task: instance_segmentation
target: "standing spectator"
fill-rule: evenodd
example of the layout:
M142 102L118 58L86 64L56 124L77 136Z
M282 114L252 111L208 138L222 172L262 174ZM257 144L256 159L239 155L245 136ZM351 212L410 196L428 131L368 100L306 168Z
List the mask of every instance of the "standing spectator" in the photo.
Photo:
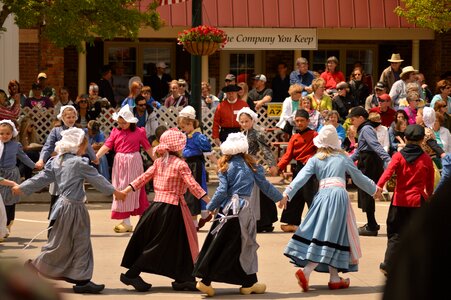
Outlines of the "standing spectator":
M379 96L388 92L387 91L385 84L383 82L379 82L375 85L374 90L375 92L367 97L365 101L365 109L369 112L372 108L377 107L380 105L379 100ZM390 100L391 102L391 97Z
M121 105L121 107L125 107L123 106L128 105L131 109L135 107L136 103L135 104L135 99L141 94L142 84L139 80L135 81L131 81L129 87L129 94L126 98L122 100Z
M135 100L136 104L133 110L134 115L138 120L137 124L136 122L137 127L145 128L146 136L150 143L155 139L155 131L158 126L158 122L154 107L148 104L146 100L142 95L138 95Z
M201 90L202 108L205 109L205 108L214 112L220 101L219 100L215 95L211 94L211 88L208 82L204 81L201 84Z
M343 74L338 68L339 61L338 60L335 56L332 56L327 59L325 67L326 70L322 73L321 72L321 76L325 81L325 88L327 93L329 94L333 94L337 88L337 84L343 81L345 81L345 78Z
M42 108L49 108L53 107L53 104L51 100L47 97L41 95L42 90L40 85L36 83L32 83L32 91L34 96L26 99L25 106L31 108L35 107Z
M303 57L299 57L296 61L296 65L298 69L291 72L290 75L290 85L297 84L299 84L302 88L302 96L306 96L308 94L312 93L313 89L312 88L312 83L315 78L315 77L312 71L308 70L308 60Z
M384 165L388 164L390 160L390 155L386 152L378 141L376 133L373 126L370 121L367 120L368 116L368 112L361 106L358 106L351 109L349 116L351 125L354 125L357 129L359 139L357 148L350 158L354 161L358 161L357 166L362 172L365 175L374 181L378 181L384 170ZM375 217L375 203L374 198L363 190L358 189L358 207L362 209L367 214L367 223L361 227L359 227L359 235L366 236L377 236L380 228Z
M348 113L351 108L356 106L356 101L349 91L349 85L345 82L340 82L337 86L337 93L334 97L332 101L332 108L338 112L340 116L340 122L344 123L348 114Z
M227 74L224 81L225 83L225 87L227 87L229 85L236 85L236 79L235 75L231 74ZM218 98L221 102L225 100L226 98L226 93L225 93L221 90L218 94Z
M150 86L143 86L141 90L141 94L146 100L148 105L154 108L159 108L161 107L161 103L157 101L152 97L152 93L151 88Z
M350 94L353 96L355 101L357 105L364 106L367 98L369 96L370 90L369 86L364 82L362 77L363 75L363 69L359 67L355 67L351 75L351 79L349 83L350 90Z
M170 91L171 91L170 95L166 98L164 102L164 106L168 108L172 106L175 107L184 107L188 105L188 100L185 96L180 94L180 90L178 84L178 83L175 79L170 85Z
M88 89L90 105L94 106L97 103L99 103L101 107L109 108L110 106L110 104L107 98L103 98L100 96L99 95L99 87L96 83L92 82L91 82Z
M289 96L288 91L288 90L290 86L290 79L288 74L287 73L288 69L287 69L287 64L282 62L278 64L277 69L278 73L273 79L271 83L271 85L273 92L273 102L283 102L284 99Z
M379 81L384 83L388 91L392 90L391 89L393 84L400 79L401 69L400 67L402 62L404 61L398 53L393 53L388 61L390 62L390 66L385 69L384 70L381 75Z
M393 105L396 111L399 108L401 100L406 98L407 92L407 84L410 83L414 83L416 80L416 75L418 72L418 70L415 70L412 66L408 66L403 68L401 73L400 76L400 80L396 81L392 86L389 94L393 102Z
M101 78L98 83L99 90L98 93L99 96L108 100L111 106L111 107L116 108L117 104L114 94L114 92L112 84L112 70L110 66L108 65L104 65L101 70Z
M381 94L378 98L379 106L374 107L369 110L369 114L370 113L374 112L380 114L381 120L381 124L387 127L391 126L392 123L395 117L396 112L390 107L391 105L391 99L389 95L387 94Z
M156 74L150 76L148 85L151 87L154 99L162 103L164 98L169 92L169 84L172 80L171 76L165 72L167 67L166 63L161 61L156 64L156 68L157 70Z
M9 95L8 100L10 101L11 105L13 105L15 101L15 95L18 94L20 95L20 103L21 107L24 107L25 103L25 102L27 98L21 91L19 82L16 80L11 80L8 84L8 89Z
M394 155L388 167L382 175L377 184L379 189L386 184L393 174L396 174L396 186L387 216L387 233L388 241L384 261L380 266L381 271L386 275L390 273L395 265L395 257L399 250L399 245L405 231L412 226L413 217L420 212L420 207L424 205L429 199L433 192L434 184L434 171L433 164L430 158L421 148L421 143L425 136L425 131L423 127L419 125L409 125L405 132L407 143L404 149Z
M228 85L221 90L226 94L226 101L222 101L218 106L215 112L213 121L212 136L216 145L218 146L225 141L229 133L239 132L241 128L240 124L236 120L238 111L244 107L248 107L248 105L245 101L238 99L237 92L242 88L236 85Z
M50 99L53 103L55 99L56 95L56 90L50 86L49 87L46 83L47 79L47 74L42 72L38 74L36 83L40 86L41 90L41 95ZM29 94L29 98L35 97L34 93L33 89L31 89Z
M291 136L293 132L295 124L294 123L294 116L297 110L301 108L302 104L301 102L303 89L301 85L297 84L292 84L290 87L288 92L290 96L285 99L282 105L282 110L279 122L275 125L283 130L283 131Z
M124 75L125 70L124 66L122 62L117 62L114 66L114 72L112 76L112 85L114 93L115 101L115 102L118 106L127 96L129 92L128 83L129 79L128 76Z
M17 94L13 97L15 101L13 105L10 105L10 103L7 98L5 91L0 89L0 121L5 119L10 120L17 120L18 117L20 113L20 98L19 94Z
M184 96L187 100L189 104L190 103L191 95L187 88L188 88L187 83L184 79L178 79L177 83L179 88L179 94Z
M442 100L446 102L448 108L447 109L447 113L450 114L451 112L451 82L447 80L441 80L437 82L436 87L436 95L434 95L430 104L430 107L434 108L435 104L438 100Z
M265 75L261 74L255 76L255 87L249 93L247 102L249 106L252 110L257 111L265 104L271 102L273 93L272 89L267 88L266 85L267 80Z
M59 113L61 107L63 106L70 105L74 105L74 102L70 99L69 95L69 91L67 87L66 88L65 86L60 88L58 97L56 99L54 108L54 112L55 116Z

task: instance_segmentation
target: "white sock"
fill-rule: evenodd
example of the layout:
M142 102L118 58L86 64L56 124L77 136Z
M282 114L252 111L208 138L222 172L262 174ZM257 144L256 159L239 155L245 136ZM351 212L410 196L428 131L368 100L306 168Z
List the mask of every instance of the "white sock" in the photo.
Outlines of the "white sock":
M125 218L127 219L123 219L123 223L129 226L131 226L131 223L130 218Z
M208 217L209 213L209 211L207 210L202 210L201 213L201 218L204 219Z
M307 280L308 280L310 275L315 268L319 264L314 262L310 262L304 267L303 272Z
M340 281L340 277L339 277L337 269L331 266L328 266L330 275L330 282L338 282Z

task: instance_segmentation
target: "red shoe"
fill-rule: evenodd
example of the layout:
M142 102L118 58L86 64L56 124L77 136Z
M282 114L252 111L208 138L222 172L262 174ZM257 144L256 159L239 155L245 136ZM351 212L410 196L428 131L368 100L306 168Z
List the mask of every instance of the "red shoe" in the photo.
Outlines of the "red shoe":
M340 281L336 282L329 282L328 285L329 289L332 290L340 289L344 289L348 288L350 284L350 278L344 279L340 277Z
M198 227L199 229L201 228L208 222L212 219L212 215L210 213L205 219L203 218L200 219L198 223Z
M304 292L306 292L309 290L309 286L308 281L305 276L302 269L300 269L295 273L295 277L297 278L299 286L301 287Z

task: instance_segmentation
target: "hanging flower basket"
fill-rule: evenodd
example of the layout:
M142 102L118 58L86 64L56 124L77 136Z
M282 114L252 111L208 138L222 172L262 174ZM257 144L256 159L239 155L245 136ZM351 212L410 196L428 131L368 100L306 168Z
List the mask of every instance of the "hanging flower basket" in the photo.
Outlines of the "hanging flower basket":
M189 52L190 54L203 56L206 55L211 55L219 49L224 47L227 42L227 36L224 31L217 28L205 25L202 25L197 27L189 29L182 32L178 34L178 44L183 45L185 50Z

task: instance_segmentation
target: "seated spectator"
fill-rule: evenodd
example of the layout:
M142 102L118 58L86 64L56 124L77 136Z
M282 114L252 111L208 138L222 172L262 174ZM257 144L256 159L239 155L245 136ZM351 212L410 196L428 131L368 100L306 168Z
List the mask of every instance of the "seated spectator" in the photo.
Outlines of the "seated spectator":
M313 92L312 84L314 79L319 77L319 74L317 77L312 71L308 70L308 60L303 57L299 57L296 61L297 70L293 70L290 74L290 85L297 84L301 85L302 91L302 96L305 96Z
M350 125L347 130L346 137L342 144L343 149L350 155L352 155L357 147L357 143L358 141L357 136L357 132L356 128L352 125Z
M106 140L104 132L100 128L100 123L95 120L90 120L87 125L88 137L89 144L91 145L96 153L102 146ZM108 163L107 156L105 155L100 158L98 167L99 169L99 173L103 176L109 181L111 181L110 169Z
M155 139L152 143L152 147L154 148L159 145L161 135L168 129L165 125L161 125L157 127L155 131Z
M247 102L248 100L248 96L249 88L247 83L245 82L240 82L236 85L242 88L240 89L242 90L238 91L238 95L239 99Z
M430 104L430 107L434 108L436 102L440 100L442 100L446 102L448 108L447 111L448 114L451 114L451 82L447 80L441 80L437 82L436 87L436 95L434 95Z
M346 131L342 125L338 122L339 118L339 114L336 110L332 110L328 112L327 117L324 124L319 126L317 130L319 132L324 125L332 125L336 128L338 136L342 144L346 137Z
M67 87L63 87L61 88L60 88L58 97L54 98L56 99L55 102L54 113L55 117L57 116L60 111L60 109L62 106L69 105L74 105L74 102L70 99L69 95L69 91Z
M54 102L56 95L56 90L52 87L47 84L47 74L42 72L38 74L36 83L40 86L41 90L41 95L50 99L52 103ZM28 99L34 97L34 93L32 88L29 93Z
M442 100L438 100L437 102L436 100L434 107L433 107L435 111L441 115L443 119L442 126L443 126L449 130L451 129L451 117L447 112L448 108L446 107L448 106L447 102Z
M301 99L301 104L300 108L306 110L309 114L309 123L308 127L313 130L317 130L319 126L320 113L316 110L312 108L311 98L305 97Z
M436 112L436 119L433 128L432 128L434 132L437 143L443 150L447 153L451 152L451 135L449 130L443 126L442 125L444 119L441 113Z
M177 80L170 83L170 94L165 100L164 106L168 108L172 106L175 107L184 107L188 105L188 100L185 96L180 94L180 91Z
M39 159L39 155L41 150L43 146L37 134L35 125L32 119L28 117L23 117L19 124L19 132L18 139L22 146L24 151L31 160L36 163ZM31 178L33 170L21 162L19 162L19 171L22 177L26 179Z
M177 82L179 89L179 94L185 96L189 104L191 97L191 95L187 88L187 82L183 79L178 79Z
M203 81L201 84L201 90L202 108L204 109L208 109L214 112L220 101L219 100L215 95L211 94L211 88L208 82Z
M97 84L92 82L89 86L89 101L91 105L95 105L95 103L99 102L102 108L103 107L108 108L110 107L110 103L108 99L99 96L99 88Z
M15 94L14 99L15 101L13 105L11 105L4 90L0 90L0 120L15 120L19 117L20 111L20 98L19 94Z
M325 67L325 71L321 74L321 79L322 77L325 81L325 87L326 91L329 95L333 95L336 91L338 83L346 81L345 80L345 78L343 74L338 68L339 61L338 60L335 56L332 56L327 59Z
M387 127L381 124L381 115L375 112L370 112L369 115L368 120L372 122L375 130L376 132L377 138L379 142L388 154L390 146L389 142L388 131Z
M312 104L312 108L320 112L321 115L320 124L323 124L324 120L327 116L328 112L333 109L332 104L332 100L329 95L325 94L325 80L322 78L318 78L313 80L311 85L313 92L307 96L311 99Z
M290 80L289 76L287 72L288 71L286 63L282 62L277 65L277 72L278 74L273 78L271 82L271 86L273 93L273 102L283 102L289 95L288 91L290 86Z
M87 125L90 120L96 120L100 114L101 112L101 106L100 102L94 102L94 104L91 104L89 100L89 96L85 94L78 96L77 98L74 105L78 113L78 118L76 122L78 124L83 128L87 128Z
M371 75L365 72L363 65L361 61L356 61L354 64L354 68L360 68L362 73L362 80L369 88L369 93L373 93L373 79ZM350 80L352 79L351 77Z
M283 130L283 131L291 136L293 132L295 126L294 117L297 110L301 108L301 104L302 94L303 89L301 85L297 84L292 84L289 89L288 92L290 96L285 99L282 105L282 111L278 123L275 125Z
M408 124L408 118L407 113L401 109L396 112L395 117L392 123L388 129L389 140L390 146L390 150L389 154L392 155L401 149L405 146L404 132Z
M16 80L11 80L8 84L8 89L9 95L8 100L9 100L11 105L13 105L15 101L14 95L18 94L20 95L20 103L21 107L24 107L25 106L25 102L27 98L21 91L19 82Z
M408 66L403 68L401 73L400 75L400 79L395 82L394 83L391 88L389 94L393 102L394 109L396 110L399 108L401 100L406 98L407 92L406 86L408 83L412 83L416 82L416 75L418 72L418 70L415 70L412 66Z
M161 107L161 103L157 101L152 97L152 93L151 88L150 86L143 86L143 88L141 90L141 94L146 100L148 105L154 108L159 108Z
M271 102L273 93L272 89L267 88L266 85L267 79L265 75L261 74L255 76L255 87L249 92L247 102L250 108L255 111L259 111L262 106L267 103Z
M408 123L409 125L416 124L416 119L418 104L421 100L418 93L414 92L411 92L407 94L406 99L408 102L408 106L403 110L407 113L408 119Z
M351 75L351 79L349 83L350 93L353 97L356 104L356 105L363 106L365 105L366 98L368 97L370 92L369 91L370 89L363 80L363 69L359 67L355 67Z
M158 126L158 122L156 113L154 107L150 105L148 105L146 99L142 95L138 95L135 100L136 103L133 109L134 116L138 119L136 126L145 128L146 136L150 144L155 138L155 131Z
M387 90L385 85L383 82L379 82L375 85L374 90L375 92L367 97L365 103L365 108L368 112L371 109L380 105L379 100L379 96L387 93Z
M338 111L340 117L339 121L343 123L346 119L347 116L350 109L356 106L356 102L352 95L348 92L350 91L349 86L346 82L340 82L336 87L337 93L334 97L332 101L332 108L337 111Z
M380 114L381 118L381 122L383 126L389 127L392 123L394 119L396 112L390 107L391 105L391 100L389 95L387 94L382 94L378 96L379 106L373 108L369 110L369 114L370 113L374 112Z
M41 95L42 90L40 85L36 83L32 84L33 97L29 98L27 98L25 102L25 106L31 108L35 107L40 108L51 108L54 106L52 101L47 97Z

